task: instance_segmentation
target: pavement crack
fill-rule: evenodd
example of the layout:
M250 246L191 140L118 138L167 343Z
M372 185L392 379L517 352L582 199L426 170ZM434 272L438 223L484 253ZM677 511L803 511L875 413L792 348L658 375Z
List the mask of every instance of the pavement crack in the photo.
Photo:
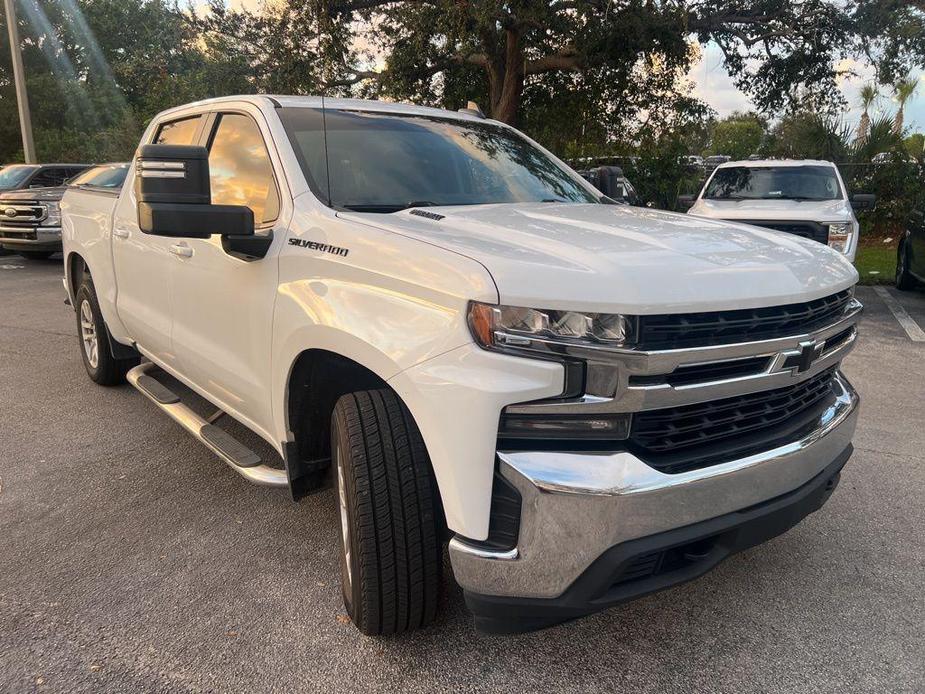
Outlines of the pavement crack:
M886 451L874 448L865 447L854 444L854 450L864 452L875 453L895 458L911 460L917 460L914 456L907 454Z
M42 334L55 335L67 337L72 337L74 333L49 330L41 330L43 329L25 327L17 325L0 324L0 328L20 330L30 332L34 332Z

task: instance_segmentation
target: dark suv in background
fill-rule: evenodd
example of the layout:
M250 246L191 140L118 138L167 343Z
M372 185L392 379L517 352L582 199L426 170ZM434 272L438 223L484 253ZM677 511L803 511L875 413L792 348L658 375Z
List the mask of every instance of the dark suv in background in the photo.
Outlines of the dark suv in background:
M899 244L897 258L896 281L896 288L903 290L912 290L921 283L925 283L925 211L917 210L912 212L907 222L906 230Z
M62 249L60 201L68 187L76 186L105 193L119 190L127 174L128 164L122 163L96 165L90 168L86 165L70 165L58 167L53 173L44 173L28 178L33 182L24 189L0 192L0 245L4 251L12 251L28 259L43 259ZM0 183L8 169L20 169L19 165L0 169ZM60 178L65 170L74 171L68 179ZM55 179L56 183L38 186L35 182L44 182ZM54 168L55 164L47 167L27 167L37 169Z
M92 166L87 164L12 164L0 168L0 192L15 190L61 186L67 180Z

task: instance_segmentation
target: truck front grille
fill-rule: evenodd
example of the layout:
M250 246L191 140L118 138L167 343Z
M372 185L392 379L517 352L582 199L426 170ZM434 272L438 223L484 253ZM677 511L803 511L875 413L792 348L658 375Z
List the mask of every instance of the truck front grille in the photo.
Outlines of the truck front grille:
M832 386L836 371L834 367L792 386L704 403L638 413L634 416L628 444L629 449L657 470L670 474L701 468L746 456L798 438L801 430L814 425L822 411L834 401Z
M36 202L28 202L6 203L0 200L0 225L7 226L35 226L47 216L47 210L46 206Z
M783 232L814 240L821 243L828 244L828 226L817 222L809 221L739 220L730 220Z
M663 350L706 346L765 340L804 334L834 323L852 299L849 289L832 295L808 302L762 308L683 314L643 316L639 317L639 348L643 350Z

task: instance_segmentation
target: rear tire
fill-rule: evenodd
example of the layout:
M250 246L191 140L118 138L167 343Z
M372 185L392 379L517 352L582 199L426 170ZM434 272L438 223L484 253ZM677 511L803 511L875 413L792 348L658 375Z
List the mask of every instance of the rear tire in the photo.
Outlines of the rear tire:
M897 253L897 263L895 285L898 289L906 291L914 289L917 284L917 280L909 273L909 261L907 245L908 241L904 239L900 243Z
M341 521L341 558L342 592L347 612L359 630L368 636L407 632L430 623L435 618L442 582L442 513L429 459L420 433L409 412L390 389L352 392L338 399L332 418L332 456Z
M30 260L46 260L52 256L53 252L51 251L31 251L21 250L16 252L24 258Z
M112 355L106 326L101 313L93 284L86 275L76 294L75 305L77 320L78 337L84 365L90 379L99 385L112 386L125 382L125 375L129 368L137 364L139 359L128 359L118 360Z

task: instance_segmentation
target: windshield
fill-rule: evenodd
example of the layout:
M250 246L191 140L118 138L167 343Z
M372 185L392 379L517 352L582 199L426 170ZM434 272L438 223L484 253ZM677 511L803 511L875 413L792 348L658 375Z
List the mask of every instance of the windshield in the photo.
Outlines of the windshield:
M3 168L0 172L0 190L5 190L14 189L21 185L36 168L36 167L28 165L11 165Z
M780 199L803 200L833 200L842 198L841 188L834 167L809 165L805 166L773 167L740 167L736 166L718 169L708 185L703 197L707 199Z
M322 111L308 108L281 108L280 115L310 185L320 199L327 200L330 185L330 204L336 208L386 213L411 207L526 202L600 202L600 198L584 187L576 178L515 132L494 124L419 116L332 110ZM324 153L326 124L327 160Z
M68 185L85 185L104 188L117 189L121 187L127 175L128 169L128 164L116 164L112 165L104 165L91 168L68 181Z

